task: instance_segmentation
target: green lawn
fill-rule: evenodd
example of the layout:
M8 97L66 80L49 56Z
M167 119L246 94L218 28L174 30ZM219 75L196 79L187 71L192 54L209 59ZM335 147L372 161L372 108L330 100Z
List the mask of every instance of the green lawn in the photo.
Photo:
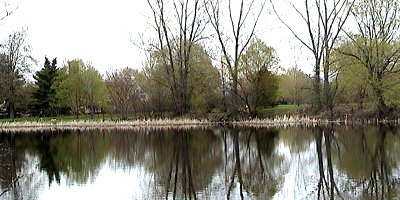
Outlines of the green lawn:
M290 104L288 105L277 105L279 106L265 108L260 110L260 113L263 114L267 115L269 117L273 117L277 115L281 115L288 114L296 113L299 110L303 108L304 108L305 105L302 105L298 106L294 104Z
M45 117L41 118L37 117L29 117L15 118L14 121L17 122L32 122L36 121L49 122L53 119L57 120L58 121L65 121L84 120L92 120L90 116L91 115L80 115L78 119L77 119L75 115L67 115L65 116ZM107 114L108 115L104 115L104 119L108 120L113 119L117 119L120 117L116 115L113 115L111 118L111 115ZM95 114L93 120L98 121L104 120L103 119L103 115L101 115ZM0 123L9 122L12 120L10 119L0 119Z
M304 108L306 106L304 105L299 105L301 106L293 105L278 105L278 106L261 109L259 113L265 117L274 117L278 115L281 115L295 113L300 109ZM45 122L49 122L54 119L57 121L65 121L84 120L82 121L88 120L92 120L89 115L80 115L78 120L75 115L67 115L65 116L45 117L41 118L37 117L29 117L15 118L14 122L33 122L38 121ZM120 115L115 115L105 114L107 115L95 114L93 120L98 121L100 121L104 119L107 120L116 119L120 119ZM12 121L9 119L0 119L0 123L8 122ZM140 118L140 116L130 116L129 119L135 119ZM219 113L219 110L215 109L212 113Z

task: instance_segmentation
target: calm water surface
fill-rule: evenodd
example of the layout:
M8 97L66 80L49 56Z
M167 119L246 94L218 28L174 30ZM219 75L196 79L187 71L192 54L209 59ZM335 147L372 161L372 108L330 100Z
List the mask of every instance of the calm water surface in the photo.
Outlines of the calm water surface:
M183 129L156 130L151 129L79 131L57 131L37 133L0 133L0 189L5 192L0 199L184 199L366 199L395 199L400 197L400 137L396 128L388 126L372 126L370 127L323 127L307 128L303 127L279 128L239 128L221 127L183 130Z

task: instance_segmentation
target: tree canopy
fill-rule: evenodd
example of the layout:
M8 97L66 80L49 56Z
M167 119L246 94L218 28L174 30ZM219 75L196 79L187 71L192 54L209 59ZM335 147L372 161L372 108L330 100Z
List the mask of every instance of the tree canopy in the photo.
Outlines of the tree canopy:
M57 60L55 57L50 64L50 62L46 56L45 61L43 68L39 71L37 71L33 78L35 79L36 90L33 94L34 102L33 101L31 112L35 115L46 116L50 116L55 114L54 102L55 100L56 91L53 84L57 76L58 71L57 66Z

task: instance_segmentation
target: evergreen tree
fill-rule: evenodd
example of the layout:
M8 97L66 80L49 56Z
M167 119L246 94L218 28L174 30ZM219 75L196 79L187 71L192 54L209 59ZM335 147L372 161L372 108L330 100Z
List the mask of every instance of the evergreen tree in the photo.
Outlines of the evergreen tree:
M53 59L51 64L47 57L45 57L44 67L34 75L36 90L33 94L34 102L32 106L32 114L42 116L49 116L55 114L55 106L54 108L55 103L53 102L56 98L55 99L56 92L53 86L53 84L57 76L57 62L56 58Z

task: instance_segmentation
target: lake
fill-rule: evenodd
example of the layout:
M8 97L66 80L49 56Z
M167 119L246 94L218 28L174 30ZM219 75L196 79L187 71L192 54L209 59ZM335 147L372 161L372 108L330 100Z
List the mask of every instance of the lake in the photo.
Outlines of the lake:
M173 199L356 199L391 199L400 197L400 136L396 127L387 125L373 126L333 126L305 127L258 128L244 127L238 128L223 126L175 129L145 128L68 131L56 131L0 133L0 189L4 191L0 199Z

